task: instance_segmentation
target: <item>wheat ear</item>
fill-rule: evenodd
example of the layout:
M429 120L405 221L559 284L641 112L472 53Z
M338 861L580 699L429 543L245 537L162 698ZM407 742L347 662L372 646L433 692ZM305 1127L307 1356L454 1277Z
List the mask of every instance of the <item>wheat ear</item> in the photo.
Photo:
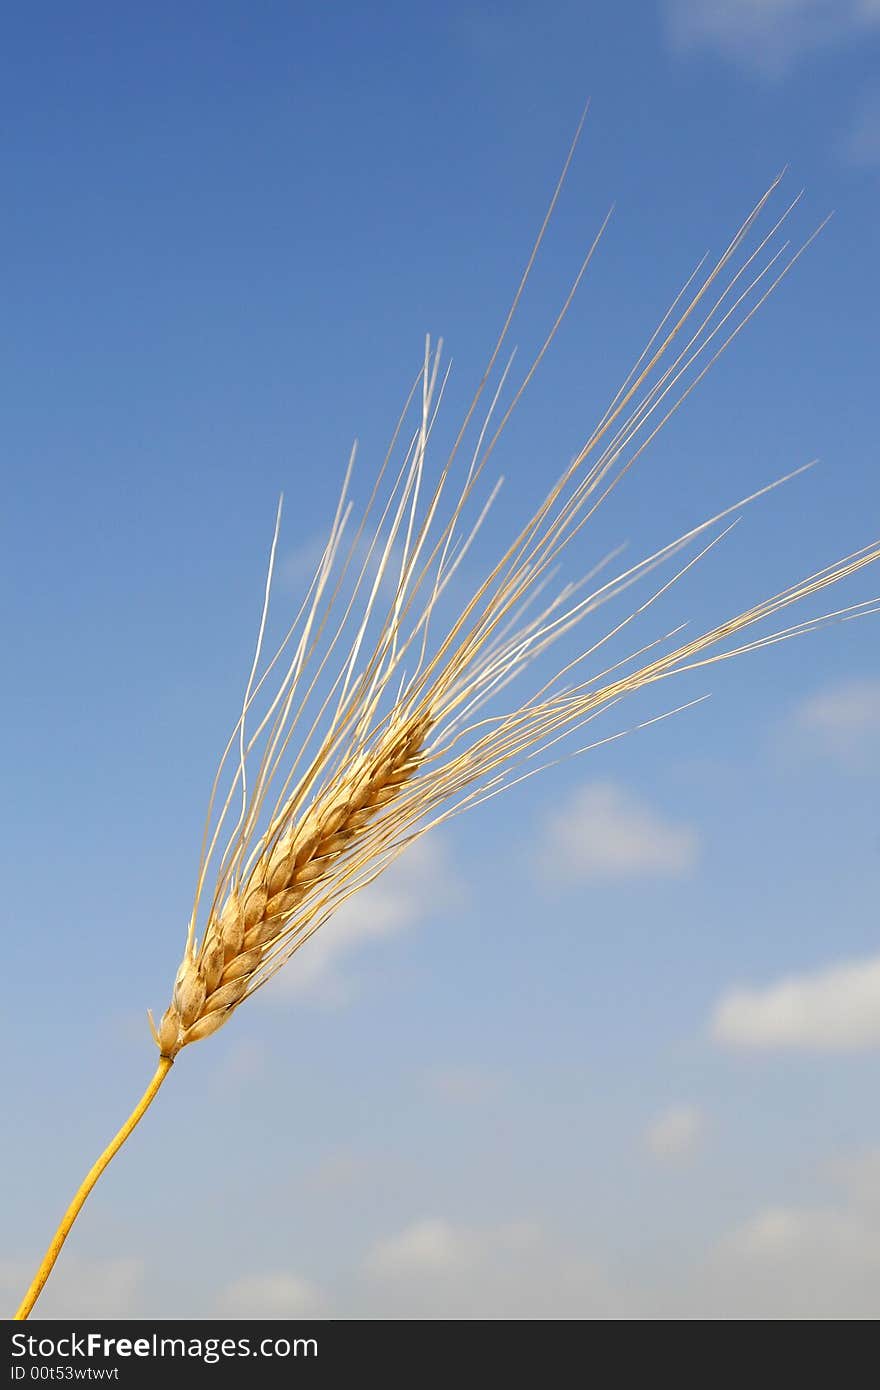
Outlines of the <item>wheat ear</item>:
M276 522L257 644L242 706L212 788L184 953L168 1007L153 1030L160 1064L141 1101L79 1188L16 1316L28 1317L87 1194L152 1102L181 1049L212 1034L283 966L351 895L373 880L408 844L445 820L540 771L557 745L630 695L673 677L813 631L823 623L876 611L874 599L742 639L740 635L880 559L880 544L866 546L684 642L680 625L620 656L611 648L730 530L720 523L769 489L745 498L607 578L619 552L601 558L586 575L548 596L561 555L802 254L779 237L797 198L761 237L751 236L780 180L775 180L708 271L702 261L676 297L599 421L517 535L463 596L454 592L498 486L480 500L483 474L512 413L548 348L608 221L602 223L550 332L497 423L493 423L511 368L505 367L478 430L474 422L559 193L573 145L498 340L447 457L429 484L428 450L445 381L440 375L440 352L427 343L423 362L353 536L350 461L330 535L304 603L270 661L262 657L280 516ZM672 561L673 572L525 694L509 705L505 692L568 634ZM621 735L619 730L567 751L576 754ZM448 484L469 455L450 502ZM453 613L440 623L443 606L455 598Z
M383 809L389 807L418 768L426 730L422 721L389 731L361 767L353 767L325 803L319 802L299 824L290 824L258 862L242 890L229 893L219 913L212 914L199 952L188 949L176 980L172 1001L159 1023L157 1038L162 1055L171 1060L184 1045L205 1038L218 1029L240 1002L297 908L301 908L310 895L317 895L343 855Z

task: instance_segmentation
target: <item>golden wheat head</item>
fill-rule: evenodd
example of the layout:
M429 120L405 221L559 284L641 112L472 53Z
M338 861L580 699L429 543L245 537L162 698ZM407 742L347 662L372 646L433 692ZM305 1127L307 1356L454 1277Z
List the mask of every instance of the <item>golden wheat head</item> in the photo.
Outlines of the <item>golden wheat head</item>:
M485 466L572 299L570 293L546 340L496 425L506 370L466 454L465 440L512 320L522 284L462 426L430 485L429 449L444 381L440 380L441 349L426 343L424 361L358 525L350 541L352 455L330 536L306 600L274 657L259 670L278 529L277 521L259 639L241 713L215 781L193 911L171 1001L154 1031L161 1055L171 1060L183 1046L212 1035L325 922L343 899L374 877L406 844L442 819L509 786L538 755L624 697L664 678L808 631L830 616L851 616L872 606L864 603L732 645L736 635L873 562L879 550L867 547L682 644L661 638L606 666L586 667L724 535L721 520L756 497L745 498L636 563L598 582L615 554L534 610L563 552L799 256L779 235L797 200L758 237L753 232L779 184L776 179L710 269L697 268L652 336L614 400L518 535L467 591L460 570L498 489L477 497ZM504 692L555 644L608 602L690 548L689 556L621 620L596 634L575 656L510 705ZM240 810L219 861L201 936L197 925L208 872L235 799ZM239 755L224 804L212 822L221 775L233 748ZM443 626L440 602L454 581L457 599ZM245 729L261 695L268 705L252 734ZM597 249L597 235L575 279L573 293ZM284 776L270 808L268 791ZM417 418L405 432L413 401Z

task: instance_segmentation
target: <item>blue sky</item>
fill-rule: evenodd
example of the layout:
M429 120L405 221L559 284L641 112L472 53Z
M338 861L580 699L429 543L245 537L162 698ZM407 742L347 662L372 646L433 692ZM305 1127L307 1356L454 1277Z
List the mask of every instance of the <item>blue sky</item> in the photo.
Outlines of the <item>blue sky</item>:
M708 624L880 535L874 386L876 374L880 9L872 0L663 0L656 4L311 7L271 4L41 6L6 17L2 45L3 507L6 951L4 1192L0 1271L10 1304L26 1281L72 1188L142 1087L154 1060L144 1010L164 1007L181 949L207 790L247 675L277 494L287 498L275 603L296 607L307 557L327 528L352 438L359 437L361 486L378 460L430 333L443 336L454 370L442 410L451 430L490 351L585 98L592 102L584 137L513 335L524 357L537 346L610 203L616 211L585 285L495 461L507 482L481 544L492 554L576 449L697 259L718 250L781 166L805 197L795 228L804 237L833 209L829 228L621 488L582 557L627 539L637 554L810 458L822 466L761 502L677 594L670 613ZM556 769L431 838L301 952L271 1001L254 1000L217 1038L184 1054L151 1115L90 1202L39 1308L44 1314L611 1317L874 1316L880 1294L880 1129L876 1116L880 1007L878 939L880 688L876 619L864 619L683 682L681 699L712 692L700 708ZM869 573L839 591L851 603L880 592Z

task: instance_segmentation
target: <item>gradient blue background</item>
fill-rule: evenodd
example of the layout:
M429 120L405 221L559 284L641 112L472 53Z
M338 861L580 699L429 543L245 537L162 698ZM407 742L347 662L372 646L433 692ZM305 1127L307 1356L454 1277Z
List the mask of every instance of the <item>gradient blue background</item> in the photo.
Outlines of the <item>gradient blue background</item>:
M836 212L816 246L638 467L573 565L626 538L637 552L814 456L822 466L760 504L674 600L673 615L709 623L880 535L876 412L880 12L869 4L668 3L379 5L44 3L7 12L0 26L3 689L4 1168L0 1272L12 1303L74 1184L143 1084L154 1059L143 1011L164 1006L181 948L207 791L248 667L276 498L287 494L278 604L297 602L302 556L326 528L353 436L360 438L361 497L430 333L443 336L455 364L444 413L451 429L491 347L585 98L593 100L584 138L513 336L524 358L538 344L610 202L617 210L584 288L496 460L508 481L482 544L491 554L577 447L697 258L726 238L783 164L791 191L807 186L799 233ZM405 911L396 931L337 954L313 987L246 1010L209 1045L186 1052L154 1112L96 1194L69 1244L42 1311L367 1316L616 1316L868 1316L880 1296L880 986L876 986L880 684L876 619L866 619L682 683L681 698L713 691L701 708L554 771L444 832L427 897L442 883L436 912ZM550 816L596 779L697 837L693 870L554 884L537 851ZM815 1036L780 1047L726 1047L711 1030L717 1002L742 983L763 988L850 960L865 961L879 1026L853 1047ZM687 1107L691 1132L668 1152L650 1129L670 1108ZM828 695L843 727L811 723L805 701ZM846 587L847 602L880 590L871 574ZM844 711L854 681L868 702L853 724Z

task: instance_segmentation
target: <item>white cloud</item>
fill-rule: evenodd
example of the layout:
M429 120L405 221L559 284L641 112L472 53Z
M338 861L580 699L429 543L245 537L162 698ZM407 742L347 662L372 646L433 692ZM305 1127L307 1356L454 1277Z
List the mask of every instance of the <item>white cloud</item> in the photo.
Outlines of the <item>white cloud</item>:
M836 1161L829 1171L840 1190L817 1205L797 1205L783 1201L765 1205L712 1243L704 1256L677 1268L668 1266L661 1281L655 1279L642 1290L643 1317L666 1319L756 1320L875 1319L880 1300L880 1206L877 1202L880 1152L871 1150ZM627 1316L636 1316L630 1295L626 1299Z
M678 1251L660 1266L652 1256L652 1238L612 1264L596 1260L535 1222L470 1223L428 1214L389 1232L366 1251L358 1267L341 1269L326 1290L290 1271L268 1271L239 1278L222 1289L212 1306L213 1317L422 1319L589 1320L852 1318L875 1317L880 1301L880 1149L867 1149L824 1164L835 1188L813 1206L778 1199L758 1206L736 1226L700 1244L684 1234Z
M880 1046L880 955L786 978L770 986L731 990L720 999L712 1016L711 1031L715 1041L740 1048L776 1048L842 1051Z
M806 1209L771 1207L762 1211L724 1238L721 1248L736 1258L773 1262L803 1247L810 1237L819 1234L822 1244L830 1243L829 1238L835 1230L839 1237L842 1222L834 1214L829 1221L828 1213L817 1209Z
M237 1318L283 1319L300 1318L326 1317L324 1298L311 1283L293 1274L282 1272L273 1272L242 1277L226 1286L217 1297L217 1308L219 1315Z
M698 837L691 827L667 820L624 789L610 783L594 783L581 789L562 808L552 812L541 838L543 867L552 876L570 882L581 882L596 878L624 878L648 876L681 877L692 871L697 861Z
M432 834L412 844L379 878L345 902L261 993L276 1000L308 996L334 1003L344 1002L350 994L350 980L340 972L341 962L371 942L379 941L413 928L437 913L452 910L460 887L442 839Z
M668 34L673 46L682 51L708 50L716 52L740 65L774 77L784 75L800 60L812 53L862 39L880 26L880 3L876 0L666 0L666 17Z
M640 1257L628 1276L623 1267L613 1283L594 1262L574 1253L535 1224L518 1223L490 1226L455 1224L437 1217L418 1220L373 1247L363 1264L360 1290L351 1290L348 1300L358 1317L457 1319L502 1319L750 1320L875 1318L880 1301L880 1151L868 1151L836 1162L831 1173L840 1189L817 1206L770 1203L715 1240L703 1254L686 1255L688 1241L682 1241L682 1260L660 1269L649 1259Z
M648 1128L645 1134L645 1143L650 1153L659 1160L681 1161L691 1157L698 1145L704 1131L704 1121L702 1112L697 1106L684 1104L671 1107L658 1116Z
M795 724L819 749L855 766L863 765L865 758L880 752L880 679L864 679L843 681L807 697L795 710Z
M836 1206L816 1207L776 1206L759 1212L720 1242L703 1276L704 1293L694 1295L718 1316L733 1316L763 1319L874 1319L880 1302L880 1224L851 1198Z
M65 1252L48 1281L31 1316L31 1320L48 1319L71 1320L94 1317L122 1319L137 1316L137 1306L143 1280L144 1267L141 1259L126 1257L103 1259L82 1259ZM0 1261L0 1292L9 1305L18 1303L30 1283L35 1269L19 1261Z
M375 1245L364 1260L362 1299L372 1316L443 1319L571 1319L612 1317L618 1305L607 1283L591 1262L575 1257L549 1239L539 1227L526 1223L485 1226L455 1225L439 1218L424 1218Z
M479 1257L480 1247L474 1233L465 1228L457 1229L445 1221L427 1218L413 1223L395 1236L379 1242L369 1254L365 1263L369 1272L384 1278L407 1277L466 1268Z

